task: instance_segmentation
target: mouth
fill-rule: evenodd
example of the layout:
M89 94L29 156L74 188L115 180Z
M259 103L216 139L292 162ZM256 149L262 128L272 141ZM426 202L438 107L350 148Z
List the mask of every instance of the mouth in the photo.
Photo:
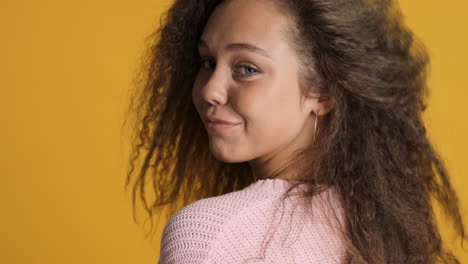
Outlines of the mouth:
M216 122L208 121L205 123L205 127L209 133L218 134L224 133L239 125L240 124L236 124L224 122Z

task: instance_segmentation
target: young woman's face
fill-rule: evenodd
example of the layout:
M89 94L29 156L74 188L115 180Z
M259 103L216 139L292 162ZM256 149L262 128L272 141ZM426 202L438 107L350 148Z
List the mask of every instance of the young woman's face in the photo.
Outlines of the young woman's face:
M312 112L315 102L305 100L302 105L299 84L299 63L297 55L290 45L286 34L288 18L274 8L272 1L235 0L224 2L215 9L205 27L198 47L202 64L193 86L192 97L195 107L205 123L209 137L209 146L212 153L218 160L231 163L249 161L252 166L260 168L264 172L274 170L296 149L305 147L312 142L315 116ZM214 129L210 128L207 117L212 116L237 124L229 126L216 125Z

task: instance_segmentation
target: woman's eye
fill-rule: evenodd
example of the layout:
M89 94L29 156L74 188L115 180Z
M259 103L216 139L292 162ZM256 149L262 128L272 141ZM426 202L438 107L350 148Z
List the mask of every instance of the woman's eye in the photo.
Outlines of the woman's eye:
M256 68L243 64L234 67L234 72L244 76L248 76L252 75L257 72L260 72ZM216 66L216 64L211 58L205 57L201 57L199 61L200 63L200 67L203 69L213 70Z
M215 67L215 63L209 59L207 58L200 58L200 65L202 68L211 69Z
M258 70L250 66L246 65L238 65L240 66L236 67L240 69L240 74L245 75L251 75L256 72L258 72Z

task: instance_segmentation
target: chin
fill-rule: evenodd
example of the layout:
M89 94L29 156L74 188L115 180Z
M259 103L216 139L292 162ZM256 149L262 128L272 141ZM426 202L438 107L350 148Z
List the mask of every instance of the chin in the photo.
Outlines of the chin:
M223 150L215 149L211 148L210 150L215 159L221 162L228 163L240 163L245 161L247 160L234 154L233 151Z
M237 163L242 162L245 160L239 159L235 159L237 158L232 155L223 153L213 152L212 150L212 153L215 158L216 159L221 162L228 163Z

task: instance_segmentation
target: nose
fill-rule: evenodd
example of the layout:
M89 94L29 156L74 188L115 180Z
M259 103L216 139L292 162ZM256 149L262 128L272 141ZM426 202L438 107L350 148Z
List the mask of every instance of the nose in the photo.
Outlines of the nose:
M203 100L209 104L214 106L218 105L222 105L226 103L228 95L227 89L227 85L228 81L226 75L221 68L217 65L215 69L209 73L206 73L206 77L207 76L201 85L200 93Z

